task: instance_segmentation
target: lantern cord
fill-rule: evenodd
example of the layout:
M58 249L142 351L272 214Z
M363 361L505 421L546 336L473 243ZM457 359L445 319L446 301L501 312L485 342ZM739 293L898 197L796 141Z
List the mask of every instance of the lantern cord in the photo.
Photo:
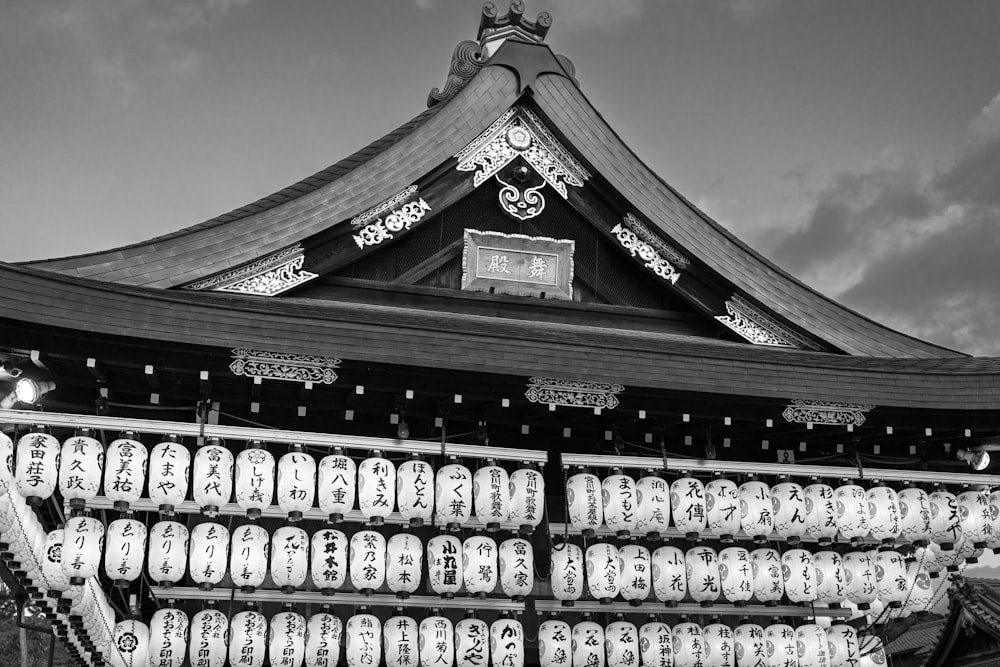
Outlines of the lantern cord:
M170 406L152 405L132 404L108 401L104 404L110 407L118 407L138 410L157 411L167 411L190 412L192 407L197 408L197 405L193 406L188 405L182 406Z
M260 428L269 429L274 429L277 427L240 417L230 413L224 412L220 410L219 414L243 423ZM204 417L200 416L202 432L200 436L204 436L205 419L207 419L207 410Z

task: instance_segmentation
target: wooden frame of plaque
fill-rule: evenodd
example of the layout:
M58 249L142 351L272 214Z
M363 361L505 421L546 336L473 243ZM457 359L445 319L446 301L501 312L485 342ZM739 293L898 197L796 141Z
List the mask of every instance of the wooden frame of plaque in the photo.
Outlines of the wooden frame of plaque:
M573 258L576 243L572 240L465 229L464 236L462 290L568 300L572 300Z

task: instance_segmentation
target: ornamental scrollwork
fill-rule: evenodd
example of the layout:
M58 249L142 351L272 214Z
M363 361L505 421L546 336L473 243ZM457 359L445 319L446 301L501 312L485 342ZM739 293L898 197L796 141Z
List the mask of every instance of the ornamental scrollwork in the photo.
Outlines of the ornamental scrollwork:
M751 343L757 345L803 349L822 350L820 346L781 325L774 319L738 295L734 295L731 299L726 301L727 316L715 316L715 319Z
M414 201L409 202L392 211L383 218L378 219L360 229L353 237L359 248L377 245L399 233L410 229L412 225L420 221L432 208L421 198Z
M367 224L372 220L411 198L417 193L418 187L414 184L397 193L388 199L370 208L356 216L351 221L352 228L357 229Z
M545 209L545 196L539 192L545 185L544 183L534 187L520 187L516 184L505 182L498 173L495 177L502 187L498 195L500 204L504 211L521 220L526 220L536 217Z
M631 213L627 213L623 221L626 227L634 233L644 242L651 246L661 255L678 268L683 269L688 267L691 262L678 251L668 244Z
M303 270L304 252L299 243L244 266L188 285L184 289L200 291L215 291L262 296L275 296L316 278L318 274Z
M341 360L337 358L308 355L290 354L241 348L231 350L234 360L230 365L230 370L234 375L301 382L312 382L318 384L332 384L339 378L334 370L340 366Z
M675 285L681 275L669 261L660 255L654 247L644 241L633 231L624 227L619 223L610 232L615 235L621 246L630 253L633 257L637 257L644 262L644 266L652 271L657 275Z
M531 377L525 395L529 402L574 407L613 409L620 404L617 394L625 390L624 386L617 384L600 383L566 380L554 378Z
M454 51L446 81L442 89L435 88L428 94L427 105L428 109L452 98L480 71L488 59L483 52L479 43L469 40L464 40L457 45Z
M785 409L782 414L785 420L792 423L805 423L835 425L847 425L860 426L864 424L866 417L864 413L873 410L876 406L869 404L858 404L794 399Z

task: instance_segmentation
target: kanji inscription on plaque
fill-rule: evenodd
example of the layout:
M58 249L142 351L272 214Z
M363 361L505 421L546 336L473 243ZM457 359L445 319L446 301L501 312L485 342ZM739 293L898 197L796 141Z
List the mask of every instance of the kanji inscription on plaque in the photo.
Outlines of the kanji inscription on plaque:
M572 285L574 241L466 229L464 239L462 289L466 290L572 300Z

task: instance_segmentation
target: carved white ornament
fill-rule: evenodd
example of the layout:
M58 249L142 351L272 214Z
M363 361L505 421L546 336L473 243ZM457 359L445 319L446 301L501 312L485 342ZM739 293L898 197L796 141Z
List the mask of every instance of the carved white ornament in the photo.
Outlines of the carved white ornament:
M304 261L304 251L298 243L245 266L187 285L185 289L202 291L206 290L266 296L273 296L289 290L317 277L318 275L302 269Z
M550 404L573 407L612 409L620 405L616 394L621 393L625 388L618 384L599 383L558 379L554 378L532 377L529 381L525 397L532 403Z
M237 376L253 377L322 384L333 384L339 377L334 370L340 366L341 360L337 358L308 355L290 354L241 348L232 350L234 360L230 365L230 371Z
M681 269L689 267L689 260L676 250L665 242L655 233L631 213L627 213L624 219L625 226L633 232L643 241L651 246L660 254L677 267Z
M661 256L654 247L644 241L633 231L624 227L619 223L610 232L615 235L622 247L629 251L633 258L637 256L644 262L644 266L672 284L676 284L681 275L668 260Z
M353 238L359 248L377 245L388 239L393 239L394 235L405 230L409 230L413 224L420 221L431 208L422 198L407 203L395 210L360 229Z
M715 319L748 341L756 345L817 350L822 350L820 346L788 329L738 295L734 295L731 299L726 301L727 316L716 316Z
M416 185L411 185L388 199L368 209L355 217L351 220L351 224L354 229L362 227L385 212L410 199L416 193L418 189Z
M858 404L794 399L785 409L781 415L787 422L838 425L849 425L860 426L864 423L866 418L864 413L876 407L870 404Z

